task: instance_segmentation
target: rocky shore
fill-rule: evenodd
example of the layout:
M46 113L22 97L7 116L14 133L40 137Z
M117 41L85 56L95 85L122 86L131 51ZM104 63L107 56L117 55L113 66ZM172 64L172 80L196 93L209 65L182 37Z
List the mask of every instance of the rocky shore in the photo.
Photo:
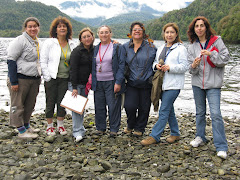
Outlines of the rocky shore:
M229 146L228 159L224 160L216 156L216 151L213 143L210 119L208 117L206 131L209 142L204 146L197 148L193 148L188 144L195 137L195 118L193 114L182 114L178 118L181 134L181 139L177 142L169 145L165 140L170 133L170 129L166 128L160 143L146 147L140 146L140 141L149 134L157 119L156 117L150 117L145 134L142 138L138 138L122 134L123 129L126 125L126 116L123 115L122 120L121 129L116 138L109 138L109 132L100 137L92 135L95 130L94 119L94 114L86 113L84 125L87 130L85 138L80 143L75 143L71 135L72 127L72 122L70 114L66 116L65 125L69 134L65 136L58 135L55 137L46 137L45 133L46 125L44 114L35 114L31 119L31 123L34 128L40 128L39 138L35 140L23 140L18 138L16 129L8 125L9 119L8 113L2 110L0 113L0 125L1 129L0 136L0 177L4 180L21 180L36 179L38 180L57 179L63 180L68 179L87 179L106 180L115 179L120 180L155 179L173 179L184 180L188 179L207 180L213 180L217 179L232 180L240 179L240 119L232 119L224 118L226 134Z

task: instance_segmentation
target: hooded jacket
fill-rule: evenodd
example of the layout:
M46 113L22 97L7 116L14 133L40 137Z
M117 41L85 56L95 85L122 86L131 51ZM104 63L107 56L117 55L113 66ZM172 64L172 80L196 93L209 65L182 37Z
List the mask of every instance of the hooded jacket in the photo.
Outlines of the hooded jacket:
M192 85L198 87L202 89L221 88L223 81L225 66L228 62L230 58L230 56L228 50L224 44L220 36L218 36L216 40L207 50L212 52L210 56L205 55L201 57L201 61L198 67L194 68L192 68L192 64L196 57L199 57L202 49L199 42L197 40L188 47L188 53L189 71L191 75L192 73ZM210 64L207 60L208 56L210 59Z
M162 90L165 91L165 90L182 89L184 88L185 74L185 73L188 69L187 52L187 50L182 43L174 43L170 49L170 52L166 58L165 63L165 64L169 65L170 69L170 70L165 72L163 80ZM153 69L154 69L159 60L158 59L158 58L162 51L165 46L165 44L159 48L158 49L156 57L156 59L153 64Z
M25 32L23 32L23 34L15 38L10 44L7 50L8 68L9 70L8 75L10 79L11 85L17 85L18 83L18 78L36 77L40 77L40 76L37 69L37 63L38 57L37 48L38 40L34 40Z

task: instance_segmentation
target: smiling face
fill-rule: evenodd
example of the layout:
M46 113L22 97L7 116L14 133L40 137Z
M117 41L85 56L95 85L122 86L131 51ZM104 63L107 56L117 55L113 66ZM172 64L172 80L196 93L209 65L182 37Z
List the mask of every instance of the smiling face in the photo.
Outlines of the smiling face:
M66 37L67 35L68 30L66 24L60 22L57 26L56 30L57 36L58 37L63 36L61 37Z
M92 35L89 31L86 31L82 33L81 36L81 40L80 40L83 44L85 47L90 47L93 43L93 39L94 39Z
M99 29L98 34L100 40L102 44L106 44L110 43L111 39L111 33L109 28L105 26L104 26Z
M142 40L143 38L143 30L139 25L135 25L132 30L131 34L133 39L136 40Z
M176 39L178 35L175 29L171 26L170 26L166 28L164 32L164 38L167 43L167 44L172 45Z
M203 20L197 20L194 27L194 30L199 39L203 39L201 38L205 39L206 37L206 31L207 29L205 25Z
M36 38L38 34L40 29L38 25L35 21L29 21L26 26L25 29L26 33L32 38L35 39Z

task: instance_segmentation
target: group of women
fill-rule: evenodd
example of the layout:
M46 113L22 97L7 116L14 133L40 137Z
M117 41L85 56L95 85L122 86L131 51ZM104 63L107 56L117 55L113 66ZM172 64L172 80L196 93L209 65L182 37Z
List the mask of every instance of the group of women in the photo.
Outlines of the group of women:
M10 118L10 124L17 127L20 138L37 138L39 129L35 129L30 126L30 117L34 108L41 80L41 75L43 76L46 96L46 103L47 135L55 135L56 131L53 124L54 109L57 105L57 131L62 135L67 134L63 121L66 113L64 108L60 106L61 101L68 89L72 91L72 96L76 97L78 94L87 97L88 91L85 85L91 80L94 93L96 135L102 136L107 131L107 113L110 127L110 137L116 137L121 123L121 114L122 94L125 93L125 100L124 105L127 116L127 126L123 132L139 137L143 135L147 124L151 105L151 96L152 84L152 77L155 72L163 72L163 77L161 87L161 105L159 111L159 118L154 126L150 135L141 141L142 146L158 143L168 121L172 133L165 141L172 143L180 139L180 133L174 109L174 103L184 85L184 77L187 70L192 74L192 85L196 108L196 124L197 130L195 139L189 143L195 148L207 141L205 136L206 118L206 98L209 104L212 122L214 143L219 157L226 158L228 149L220 107L221 86L223 82L224 68L229 59L229 53L220 36L215 36L215 32L211 27L209 22L205 17L199 16L194 19L189 26L188 36L191 43L187 50L184 46L179 36L179 27L174 23L169 23L164 26L162 33L165 44L157 49L146 34L144 25L138 21L131 24L129 37L130 41L122 45L112 40L112 32L110 27L105 25L100 27L97 32L100 42L97 46L93 45L95 37L91 29L87 28L82 29L79 34L80 45L76 46L72 40L72 25L66 17L59 17L53 20L50 29L50 38L45 40L44 44L39 46L38 35L40 24L37 18L32 17L25 19L22 35L18 36L8 47L8 85L11 99ZM84 114L82 115L72 112L73 128L73 135L76 142L82 141L85 133L83 122ZM123 75L127 70L128 76Z

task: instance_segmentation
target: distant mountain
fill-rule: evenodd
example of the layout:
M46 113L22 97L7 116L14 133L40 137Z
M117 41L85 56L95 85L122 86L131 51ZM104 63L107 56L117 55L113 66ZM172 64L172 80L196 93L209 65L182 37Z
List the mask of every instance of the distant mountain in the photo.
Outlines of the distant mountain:
M83 22L91 26L95 26L96 27L102 24L106 24L111 23L109 24L127 23L135 20L136 19L143 21L150 20L161 16L169 10L165 6L170 7L166 4L166 0L153 1L150 3L144 3L144 1L138 1L140 2L134 1L123 0L113 1L106 1L106 3L102 3L102 1L98 0L79 0L75 1L66 1L56 6L63 12L69 15L73 18L78 21ZM179 7L185 7L189 5L193 0L188 1L187 0L183 1L174 3L169 6L178 8Z
M163 26L167 23L172 22L176 22L180 29L180 35L182 40L187 40L187 33L188 27L190 23L195 17L200 16L204 16L208 18L210 22L212 27L216 30L219 35L224 35L223 37L227 37L226 33L227 29L221 32L221 27L227 24L227 19L231 20L227 27L235 30L231 34L239 34L239 25L240 19L239 12L239 8L232 9L232 12L238 13L235 15L232 13L229 14L229 10L238 4L240 0L196 0L191 3L188 7L178 10L174 10L167 13L163 16L153 21L147 26L147 30L148 30L151 38L156 39L162 39L161 31ZM218 25L221 19L229 15L229 17L222 20L221 25ZM239 42L240 34L237 41ZM229 41L232 38L228 37ZM234 25L234 28L230 27Z
M60 10L53 6L48 6L39 2L23 1L25 2L15 2L15 0L0 0L0 37L14 37L20 34L22 29L22 25L24 21L27 17L34 16L38 18L40 22L41 25L40 30L40 37L49 37L49 31L50 25L53 19L59 16L63 16L68 18L71 22L73 26L73 30L75 37L77 37L79 32L82 28L86 26L86 25L75 20L60 11Z

